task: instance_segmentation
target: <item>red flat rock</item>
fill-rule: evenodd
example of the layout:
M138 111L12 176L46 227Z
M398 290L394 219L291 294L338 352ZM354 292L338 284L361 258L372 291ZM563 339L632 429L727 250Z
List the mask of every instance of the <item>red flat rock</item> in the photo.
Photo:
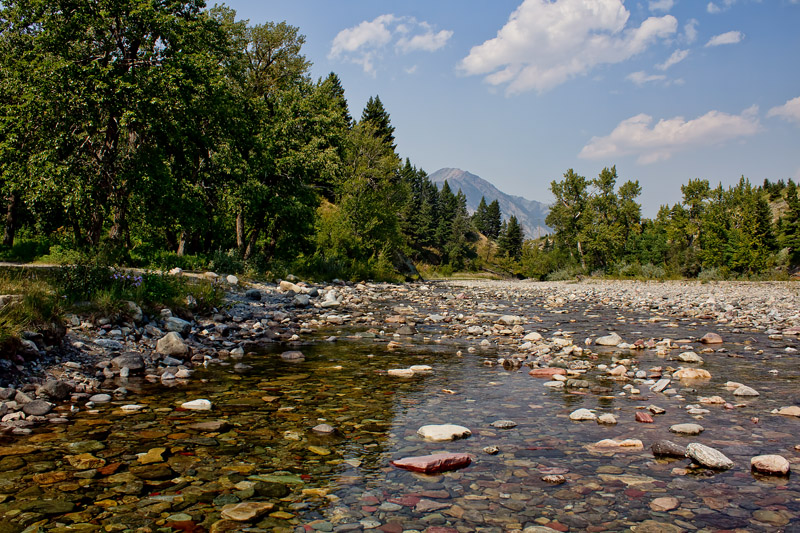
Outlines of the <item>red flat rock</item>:
M389 463L396 467L412 471L426 473L430 474L460 469L467 466L471 463L471 459L470 455L462 453L444 453L431 455L405 458Z
M566 375L566 370L562 368L547 367L545 368L536 368L528 372L531 377L540 377L547 378L551 377L555 375Z
M635 421L643 423L653 423L654 419L650 413L642 411L637 411L635 414Z
M391 503L408 507L414 507L422 499L416 496L404 495L406 496L400 496L395 498L391 498L387 500L390 504Z

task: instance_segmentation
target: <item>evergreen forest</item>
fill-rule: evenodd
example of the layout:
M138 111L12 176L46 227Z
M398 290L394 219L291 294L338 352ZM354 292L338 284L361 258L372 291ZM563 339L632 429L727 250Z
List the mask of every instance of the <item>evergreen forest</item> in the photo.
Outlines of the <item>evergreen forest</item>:
M619 185L615 166L588 180L570 170L550 185L555 200L547 219L552 235L527 241L516 216L504 217L496 200L483 199L475 213L469 214L465 195L444 183L440 190L409 158L398 154L390 114L377 94L369 100L359 116L352 116L338 75L313 80L300 29L281 22L250 25L225 6L207 8L203 0L98 0L93 2L10 0L0 4L0 218L3 230L0 259L74 264L89 260L106 264L162 269L175 267L280 276L290 273L321 279L408 279L466 271L557 280L592 274L645 278L696 277L711 279L790 276L800 262L800 200L793 180L752 184L744 177L733 188L713 187L707 180L693 179L681 187L683 198L679 205L663 206L654 220L642 218L637 180Z

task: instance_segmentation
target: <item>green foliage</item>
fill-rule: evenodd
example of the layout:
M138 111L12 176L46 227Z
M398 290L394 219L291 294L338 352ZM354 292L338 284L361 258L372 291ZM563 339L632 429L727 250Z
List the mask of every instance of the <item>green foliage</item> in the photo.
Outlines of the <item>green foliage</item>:
M18 295L19 299L11 302L0 309L0 354L9 351L17 346L23 331L28 330L41 332L51 342L57 342L63 332L62 317L63 312L60 299L49 283L35 275L23 273L14 273L6 272L0 274L0 294L9 295Z

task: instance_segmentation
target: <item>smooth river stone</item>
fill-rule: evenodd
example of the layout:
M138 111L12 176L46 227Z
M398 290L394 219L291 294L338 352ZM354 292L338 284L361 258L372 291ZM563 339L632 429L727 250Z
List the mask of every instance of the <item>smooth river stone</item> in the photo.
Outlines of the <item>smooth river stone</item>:
M618 346L622 341L622 339L617 333L613 332L608 335L600 337L595 340L595 344L602 346Z
M104 459L96 457L89 453L84 453L82 454L65 456L70 465L78 470L83 470L96 469L105 466L106 462Z
M790 472L790 464L787 459L779 455L762 455L751 458L751 468L754 470L762 473L780 475L788 475Z
M547 367L545 368L536 368L529 371L529 375L533 377L538 377L549 378L555 375L566 375L566 370L562 368Z
M659 457L673 457L684 458L686 455L686 449L685 447L668 440L660 440L655 442L651 446L651 450L654 456Z
M513 421L509 420L498 420L491 423L491 427L492 426L499 429L510 429L516 427L517 423Z
M242 522L250 521L261 516L274 508L274 504L267 502L244 502L242 503L225 505L222 509L222 517L231 520Z
M471 459L470 455L463 453L442 453L433 455L410 457L402 459L389 463L396 467L412 471L430 474L460 469L466 467L471 463Z
M772 411L773 414L777 414L785 416L791 416L800 417L800 407L796 406L786 406Z
M733 395L738 396L745 396L753 397L761 395L757 391L750 387L742 385L736 389L733 393Z
M734 464L729 458L717 450L699 443L690 443L687 447L686 456L698 463L709 468L722 470L731 468Z
M570 420L577 421L596 420L597 416L589 410L584 408L573 411L569 416Z
M468 437L471 436L471 431L467 428L462 426L450 424L446 424L442 425L426 425L421 427L417 432L419 436L427 440L438 442L450 441Z
M660 497L655 499L650 503L650 507L653 511L660 512L664 512L676 509L680 504L679 500L674 497Z
M209 410L213 407L210 401L206 399L198 399L187 402L182 403L181 406L183 409L192 410Z
M684 423L672 425L669 429L673 433L685 435L697 435L701 433L704 429L701 425L693 423Z
M673 374L674 379L684 380L703 379L710 379L711 375L708 371L704 369L692 368L682 368Z
M719 344L724 342L721 336L713 332L709 332L700 339L700 342L704 344Z

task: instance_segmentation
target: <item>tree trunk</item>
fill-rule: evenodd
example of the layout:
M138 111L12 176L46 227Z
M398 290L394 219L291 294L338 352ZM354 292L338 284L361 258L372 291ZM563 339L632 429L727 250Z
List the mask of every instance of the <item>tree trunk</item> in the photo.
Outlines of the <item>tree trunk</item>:
M244 218L243 209L238 209L236 216L236 235L237 247L241 253L245 247L245 239Z
M582 249L581 243L579 240L577 243L577 247L582 268L585 272L586 266L584 256Z
M184 256L187 239L186 231L182 231L180 235L178 248L177 251L177 255L180 257Z
M243 259L248 260L255 252L256 244L260 231L258 228L254 228L251 233L247 245L246 249L243 255Z
M3 245L11 247L14 242L16 227L16 207L19 200L17 193L12 193L9 198L5 220L3 240Z

